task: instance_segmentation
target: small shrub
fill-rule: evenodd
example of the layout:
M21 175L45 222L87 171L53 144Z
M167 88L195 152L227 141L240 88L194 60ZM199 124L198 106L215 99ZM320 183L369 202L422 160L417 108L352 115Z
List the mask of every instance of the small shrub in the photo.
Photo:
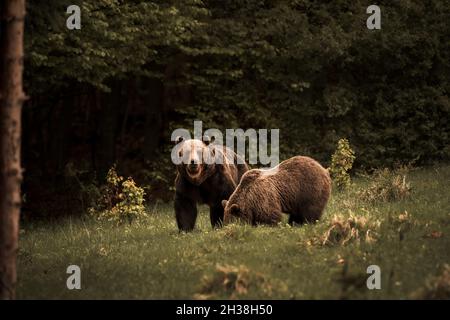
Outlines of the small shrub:
M347 139L340 139L338 142L338 146L332 157L331 167L329 169L332 179L338 189L343 189L347 188L351 185L351 181L350 177L349 172L352 169L355 158L355 154L350 145Z
M106 179L107 180L107 184L101 188L99 198L96 206L90 208L89 213L95 216L97 219L102 220L112 221L118 224L121 224L125 222L131 223L135 219L146 215L144 203L144 197L145 193L143 189L137 186L131 177L125 180L122 176L118 176L114 166L108 172Z
M374 202L387 202L400 200L406 198L410 195L411 189L410 183L407 180L407 176L408 168L404 167L394 170L387 169L387 168L375 171L371 178L371 182L367 188L359 192L359 196L363 201Z

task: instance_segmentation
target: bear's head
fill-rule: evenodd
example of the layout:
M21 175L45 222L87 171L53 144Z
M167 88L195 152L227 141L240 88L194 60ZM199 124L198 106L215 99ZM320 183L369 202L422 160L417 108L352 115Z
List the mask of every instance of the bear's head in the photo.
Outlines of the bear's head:
M239 184L234 192L230 197L229 200L222 200L222 205L224 208L224 217L223 224L226 225L236 220L240 220L246 223L252 224L252 208L257 207L258 205L258 198L257 196L259 192L255 189L254 181L261 176L261 171L258 169L253 169L248 171L243 175Z
M215 153L215 147L209 143L213 140L202 141L197 139L189 139L185 140L181 137L176 139L178 156L183 161L177 165L177 169L180 175L184 177L194 185L200 185L209 177L214 173L215 167L214 159Z

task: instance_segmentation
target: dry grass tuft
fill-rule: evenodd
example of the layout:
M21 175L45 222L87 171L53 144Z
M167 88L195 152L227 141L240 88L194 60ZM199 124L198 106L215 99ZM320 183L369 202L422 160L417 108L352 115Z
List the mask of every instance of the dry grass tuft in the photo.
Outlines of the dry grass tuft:
M400 241L404 239L405 234L413 228L416 222L415 221L407 211L402 212L404 213L398 215L394 217L390 216L388 221L391 226L398 232Z
M219 230L218 231L222 236L229 239L238 240L244 240L250 236L252 232L252 228L250 226L238 224L231 224L225 226Z
M202 280L202 286L200 292L194 295L194 299L212 299L219 298L234 299L243 298L248 294L249 290L253 289L264 293L265 296L270 297L274 288L265 275L258 272L254 272L245 266L241 265L238 267L227 265L217 265L214 273L210 276L205 276Z
M349 218L336 215L333 218L330 226L320 239L319 239L322 246L344 245L354 241L363 241L369 243L375 242L377 237L377 231L380 225L380 221L372 221L364 216L358 216L350 212Z
M406 167L402 167L395 170L386 169L388 168L378 170L370 177L371 181L368 187L358 193L360 199L371 203L397 201L407 198L411 192L411 185L407 180L407 175L410 170Z

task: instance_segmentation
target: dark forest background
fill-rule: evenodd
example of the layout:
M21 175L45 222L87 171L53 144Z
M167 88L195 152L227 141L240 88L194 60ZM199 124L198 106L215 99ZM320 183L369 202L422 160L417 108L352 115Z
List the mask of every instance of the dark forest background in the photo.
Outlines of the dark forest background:
M104 182L106 172L116 162L119 173L132 176L141 185L145 186L148 200L171 200L175 169L170 161L171 131L179 127L193 129L193 120L203 120L203 128L280 128L281 160L296 154L310 155L327 165L339 139L347 137L356 153L356 167L364 170L404 163L421 165L450 159L450 7L447 0L356 1L262 0L161 0L149 1L129 0L45 1L29 0L27 4L25 78L25 90L30 97L23 109L24 217L83 213L89 193ZM368 30L366 9L371 3L381 6L382 30ZM82 30L68 30L66 8L72 4L80 4Z

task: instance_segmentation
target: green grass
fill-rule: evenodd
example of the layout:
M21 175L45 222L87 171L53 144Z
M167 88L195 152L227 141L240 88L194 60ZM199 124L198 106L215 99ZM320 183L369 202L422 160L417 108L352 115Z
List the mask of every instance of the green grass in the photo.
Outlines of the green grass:
M292 228L284 222L278 227L253 227L241 225L232 225L220 230L212 230L209 224L208 208L201 208L196 232L178 234L171 205L160 205L148 208L149 217L129 226L116 227L110 224L97 222L90 218L65 220L52 223L29 223L22 226L18 264L18 298L69 299L102 299L106 298L147 299L233 298L260 299L385 299L411 298L413 294L443 272L444 265L450 263L450 165L415 170L409 174L413 194L400 201L369 204L357 199L357 191L365 187L369 181L362 178L356 179L354 188L346 193L334 192L323 219L318 224ZM361 227L359 235L345 244L322 245L323 236L329 228L335 215L345 220L350 211L357 217L367 217L367 225ZM71 290L66 289L66 269L71 263L81 267L82 290ZM366 268L373 264L380 265L382 290L368 290L366 286ZM365 241L364 227L372 228L376 241ZM398 217L406 211L409 216L402 222ZM434 232L435 237L427 237Z

